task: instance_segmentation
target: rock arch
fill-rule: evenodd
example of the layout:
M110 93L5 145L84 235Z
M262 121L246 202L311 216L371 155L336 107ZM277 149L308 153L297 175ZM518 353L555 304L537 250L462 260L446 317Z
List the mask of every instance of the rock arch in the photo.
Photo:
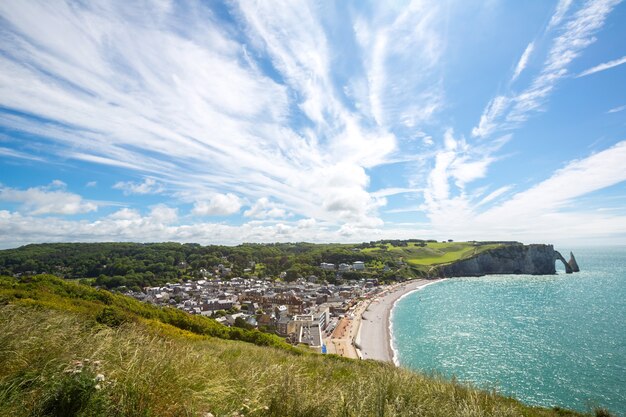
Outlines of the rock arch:
M567 274L571 274L573 272L573 268L572 267L565 259L561 254L560 252L555 250L554 252L555 254L555 262L559 260L563 263L565 267L565 271Z

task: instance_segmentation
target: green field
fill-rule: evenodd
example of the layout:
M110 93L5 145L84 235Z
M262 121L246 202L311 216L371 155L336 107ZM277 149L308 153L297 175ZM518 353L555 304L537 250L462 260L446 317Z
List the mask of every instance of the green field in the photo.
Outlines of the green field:
M424 247L418 243L411 242L406 246L395 246L389 243L376 248L367 248L362 250L365 254L378 255L388 254L397 259L403 261L412 266L431 266L448 263L468 258L487 250L497 248L501 244L482 244L478 245L473 242L428 242Z

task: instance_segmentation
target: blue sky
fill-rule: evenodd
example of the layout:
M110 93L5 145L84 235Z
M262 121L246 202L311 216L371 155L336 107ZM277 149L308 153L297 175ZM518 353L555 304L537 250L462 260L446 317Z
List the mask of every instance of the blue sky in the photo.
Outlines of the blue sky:
M52 241L172 241L227 244L282 241L357 242L383 238L495 239L576 244L626 244L626 5L618 0L440 1L337 2L273 1L170 1L104 2L5 0L0 7L0 247Z

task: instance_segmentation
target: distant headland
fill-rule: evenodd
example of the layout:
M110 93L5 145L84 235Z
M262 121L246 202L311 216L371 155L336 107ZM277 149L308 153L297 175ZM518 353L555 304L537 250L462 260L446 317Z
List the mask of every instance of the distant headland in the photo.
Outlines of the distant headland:
M552 244L534 244L526 245L516 242L503 242L499 246L477 254L468 258L433 268L432 274L442 277L477 276L493 274L512 274L547 275L556 273L555 262L562 262L566 273L579 272L579 267L572 252L570 252L570 260L566 261L559 251L555 250Z

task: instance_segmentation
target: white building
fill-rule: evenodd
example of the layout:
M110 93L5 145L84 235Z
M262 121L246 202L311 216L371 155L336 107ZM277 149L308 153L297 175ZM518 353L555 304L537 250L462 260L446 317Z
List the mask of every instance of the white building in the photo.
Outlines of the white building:
M340 272L341 271L350 271L352 268L351 264L341 263L338 268Z
M365 263L362 261L357 261L353 262L352 266L354 270L364 270L365 268Z

